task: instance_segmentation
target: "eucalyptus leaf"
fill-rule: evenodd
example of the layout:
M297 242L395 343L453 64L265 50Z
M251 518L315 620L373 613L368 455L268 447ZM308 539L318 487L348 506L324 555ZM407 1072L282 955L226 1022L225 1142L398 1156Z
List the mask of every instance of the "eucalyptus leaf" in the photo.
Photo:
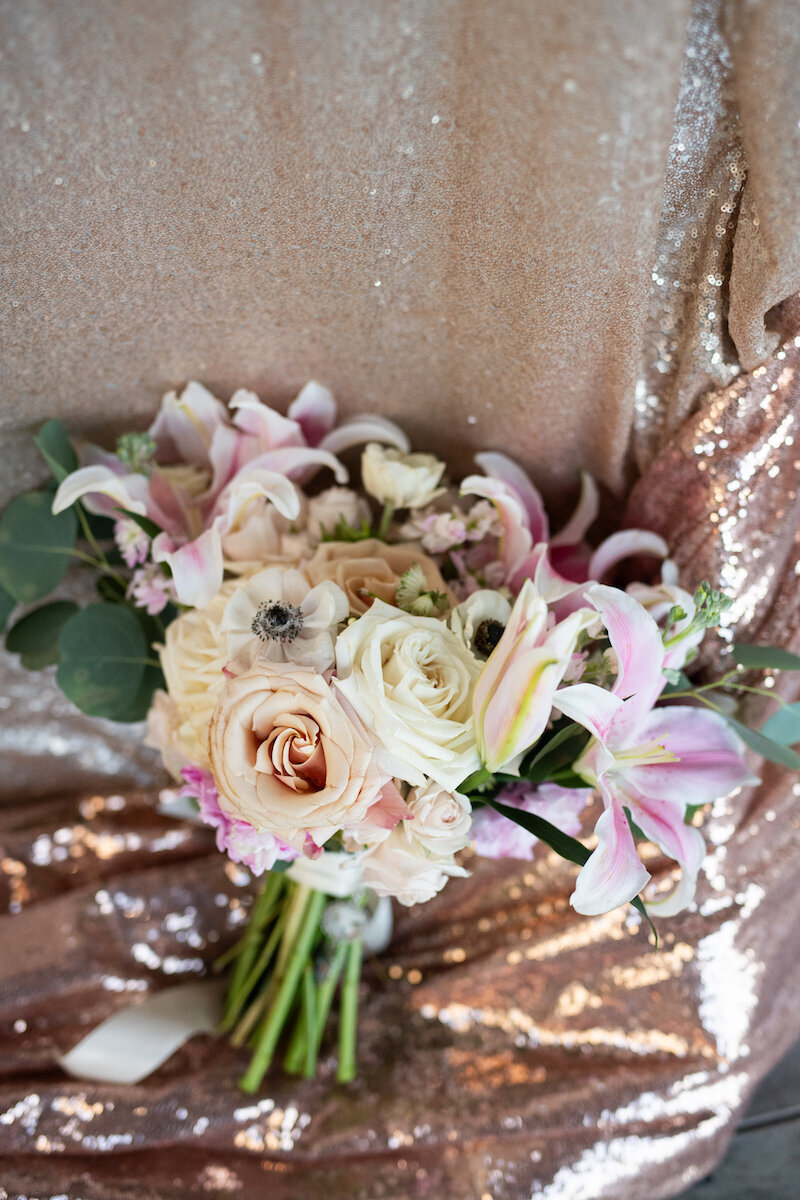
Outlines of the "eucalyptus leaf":
M0 632L4 629L9 617L16 606L16 599L4 588L0 586Z
M748 669L767 669L800 670L800 656L794 654L778 647L766 646L758 646L738 643L733 645L733 655L737 664Z
M5 646L10 652L20 654L22 666L29 670L38 670L58 662L59 658L58 639L62 628L66 621L79 611L78 604L63 600L53 602L40 607L25 615L9 629L5 639Z
M783 746L792 746L800 742L800 703L784 705L767 720L760 731L762 735Z
M724 718L736 731L745 743L762 757L772 762L794 769L800 769L800 756L787 746L781 744L760 732L751 729L731 716L723 714Z
M12 500L0 519L0 585L19 602L30 603L48 596L61 580L67 570L77 531L77 516L71 508L55 516L51 511L52 497L45 490L21 495Z
M161 668L154 665L148 664L145 668L141 683L138 692L132 699L130 704L113 718L117 721L123 723L131 723L144 720L151 706L154 692L159 688L166 689L166 682Z
M56 419L50 419L43 425L33 440L59 484L69 474L78 469L79 461L63 423Z
M62 690L75 705L88 715L127 720L141 693L149 649L143 630L135 615L122 605L110 603L95 603L83 609L66 622L59 637L60 662L57 673L57 681Z

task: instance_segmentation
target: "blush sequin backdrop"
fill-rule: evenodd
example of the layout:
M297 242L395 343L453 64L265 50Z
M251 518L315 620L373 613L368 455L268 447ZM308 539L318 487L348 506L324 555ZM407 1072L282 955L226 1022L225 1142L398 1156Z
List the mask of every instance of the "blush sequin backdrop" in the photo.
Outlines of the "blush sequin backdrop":
M800 289L799 16L789 0L525 3L282 3L74 0L3 1L4 284L2 289L4 495L36 478L28 431L53 413L83 432L110 435L150 415L162 390L197 374L224 395L243 383L280 402L312 375L333 386L347 409L376 407L408 424L419 446L512 449L554 495L585 465L620 496L632 482L627 518L663 531L691 582L708 576L735 590L739 634L797 642L798 309L785 299ZM546 854L512 868L484 863L419 912L400 911L394 947L365 976L360 1078L352 1087L274 1079L253 1099L235 1090L242 1060L222 1043L199 1037L138 1088L71 1082L56 1059L106 1014L169 984L197 978L240 926L251 894L247 876L218 857L208 834L155 813L156 764L131 731L76 716L45 675L29 676L2 660L0 874L8 911L0 920L0 1196L167 1200L206 1195L302 1200L652 1200L673 1195L714 1164L754 1084L797 1035L799 822L795 782L767 765L759 789L714 806L697 910L669 922L657 956L626 912L586 921L568 909L572 870Z

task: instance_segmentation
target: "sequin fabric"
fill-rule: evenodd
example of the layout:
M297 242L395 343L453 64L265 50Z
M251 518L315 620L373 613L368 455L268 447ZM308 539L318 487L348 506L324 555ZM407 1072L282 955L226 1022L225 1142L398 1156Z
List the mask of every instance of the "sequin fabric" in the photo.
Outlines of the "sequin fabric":
M798 645L798 309L784 300L798 289L797 19L788 3L575 4L569 21L558 6L421 4L271 6L198 2L165 16L146 0L117 5L0 4L6 25L6 219L14 246L3 318L8 368L0 414L7 436L2 485L8 495L31 479L27 425L56 413L88 433L146 417L163 388L197 372L223 393L244 382L279 400L314 373L335 387L346 408L383 407L430 445L433 400L443 448L513 449L556 495L587 465L612 489L637 474L627 518L665 533L687 579L718 581L737 595L727 632ZM693 911L665 922L657 955L631 912L579 919L568 906L573 870L546 853L522 865L469 862L474 873L419 910L398 910L393 946L364 973L358 1081L337 1087L328 1056L313 1083L275 1075L254 1098L236 1090L244 1059L222 1041L200 1036L133 1089L76 1082L59 1071L56 1058L111 1012L165 986L202 977L245 921L253 881L219 857L208 834L155 811L156 766L134 730L82 720L59 696L48 673L30 677L3 659L0 792L0 1200L174 1200L205 1195L300 1200L659 1200L697 1180L717 1160L754 1085L800 1031L797 919L800 853L799 785L767 764L759 788L716 804L704 824L710 845Z

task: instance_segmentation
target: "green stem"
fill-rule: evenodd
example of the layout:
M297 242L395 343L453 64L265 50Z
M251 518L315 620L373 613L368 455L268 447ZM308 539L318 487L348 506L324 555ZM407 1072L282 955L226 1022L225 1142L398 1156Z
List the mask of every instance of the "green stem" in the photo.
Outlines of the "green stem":
M389 503L385 503L376 534L377 539L385 541L388 533L395 510L394 504Z
M229 1029L236 1023L247 999L262 976L280 943L287 923L288 909L284 908L273 926L272 930L255 963L235 993L229 988L226 1012L221 1028L225 1030ZM260 1014L263 1001L268 1000L277 972L277 967L271 979L266 983L261 994L236 1028L231 1040L235 1044L242 1044Z
M276 994L255 1039L255 1053L248 1069L241 1081L242 1090L253 1093L259 1086L270 1065L278 1039L283 1029L301 977L319 931L319 921L327 898L324 893L315 891L309 894L309 889L298 885L297 894L305 893L298 936L293 938L281 965L280 955L276 972ZM287 930L281 950L288 944L289 926L287 921Z
M361 975L362 943L360 939L350 942L346 949L345 976L342 987L339 1032L339 1057L337 1073L337 1080L341 1083L351 1082L356 1076L356 1041L358 994Z
M303 1074L305 1078L314 1078L317 1057L315 1040L316 1016L316 992L313 968L309 962L305 969L303 979L303 1023L305 1034L305 1050Z
M227 951L216 960L213 965L214 970L219 972L232 961L236 959L236 965L228 986L228 996L236 992L247 975L257 954L260 936L273 915L283 882L280 874L269 873L263 886L253 905L248 921L246 933Z
M325 973L321 981L317 986L316 999L315 1022L313 1032L314 1054L318 1056L334 994L344 967L348 943L342 942L337 945L332 958L324 967ZM297 1022L284 1063L287 1074L299 1074L303 1063L303 1033L302 1022Z

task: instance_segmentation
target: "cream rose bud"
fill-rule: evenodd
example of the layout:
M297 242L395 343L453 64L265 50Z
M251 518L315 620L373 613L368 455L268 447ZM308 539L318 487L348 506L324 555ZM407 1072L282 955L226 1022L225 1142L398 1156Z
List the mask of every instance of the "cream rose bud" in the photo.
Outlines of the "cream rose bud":
M408 829L407 822L401 822L390 835L365 856L363 863L363 883L380 896L392 896L405 906L428 902L444 887L450 877L466 877L469 873L454 862L452 855L432 855Z
M406 799L406 805L412 815L411 819L406 821L406 827L429 852L440 855L453 854L464 848L470 842L472 821L470 801L464 796L446 790L434 783L430 783L424 787L412 789Z
M361 529L365 520L369 526L371 519L370 507L365 499L350 489L343 487L331 487L309 500L306 531L314 546L322 540L323 535L332 536L338 525L343 522L350 528Z
M319 847L341 827L362 821L387 779L375 764L371 742L321 674L289 664L258 660L248 671L227 682L215 707L209 730L209 755L223 810L265 832L271 832L298 850L303 848L307 833Z
M472 695L481 666L443 623L434 618L413 616L376 599L369 610L340 634L336 642L337 686L379 743L377 754L387 773L419 787L431 780L452 791L480 765L472 713Z
M406 454L396 449L382 446L376 443L369 443L364 450L361 463L363 484L366 490L383 504L399 508L417 508L426 505L445 490L438 485L446 465L431 454L416 453Z

